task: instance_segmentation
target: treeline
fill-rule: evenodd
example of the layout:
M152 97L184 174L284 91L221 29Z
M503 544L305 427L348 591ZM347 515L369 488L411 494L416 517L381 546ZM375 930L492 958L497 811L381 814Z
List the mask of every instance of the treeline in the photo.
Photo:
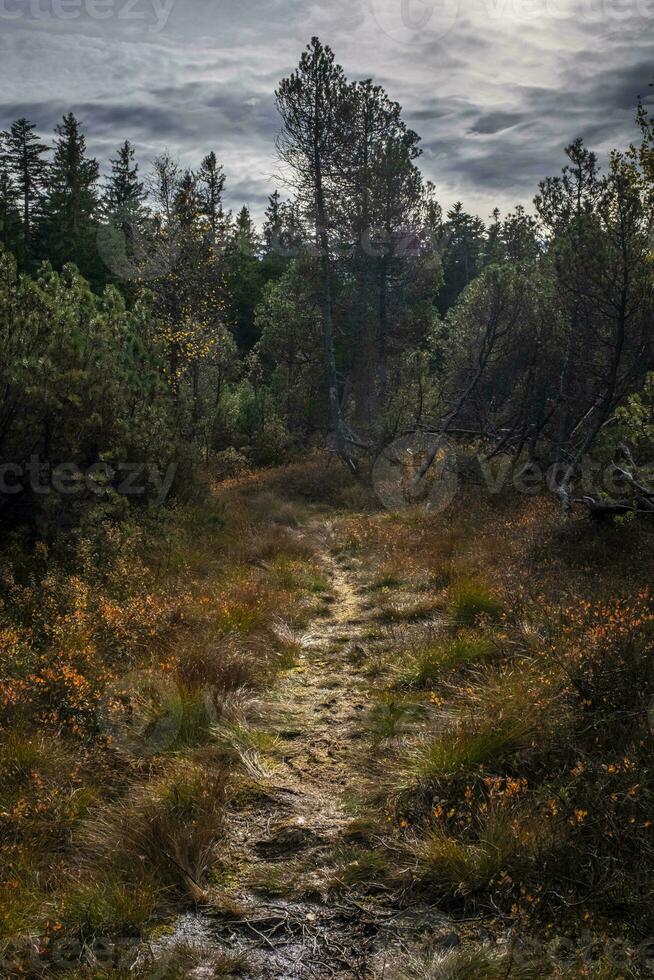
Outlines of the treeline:
M349 82L329 49L313 38L294 73L280 83L276 96L282 126L277 146L289 199L271 195L264 225L256 229L246 206L235 216L223 207L225 176L214 152L189 171L163 153L143 176L128 141L119 148L106 179L87 151L81 126L72 113L64 118L49 149L26 119L13 122L0 141L0 239L4 246L0 284L0 458L17 466L37 456L43 470L72 461L84 467L131 460L162 468L173 460L218 457L225 472L250 463L268 464L326 438L353 470L400 432L420 428L477 440L491 458L507 454L522 464L556 468L552 487L569 507L588 452L603 439L611 454L623 437L628 419L649 417L647 375L654 365L652 336L654 128L642 106L638 111L640 143L613 154L606 174L580 140L569 146L563 173L541 183L533 216L520 207L504 218L496 210L486 224L457 204L444 216L433 185L419 172L420 137L404 123L401 106L370 80ZM0 495L0 513L43 512L44 504L29 494ZM625 469L630 509L639 476L628 447L621 445ZM637 509L650 507L651 499L639 493ZM618 410L632 396L627 414Z

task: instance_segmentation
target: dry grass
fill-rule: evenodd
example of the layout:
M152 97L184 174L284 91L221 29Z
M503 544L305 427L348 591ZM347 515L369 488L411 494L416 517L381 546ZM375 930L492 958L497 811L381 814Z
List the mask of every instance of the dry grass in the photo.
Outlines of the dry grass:
M246 957L241 954L222 952L208 944L185 942L177 942L170 950L156 957L143 973L136 972L137 977L144 975L151 977L156 976L158 980L177 980L181 977L201 976L205 980L217 980L243 976L250 971Z
M417 880L430 884L444 900L458 898L472 907L498 908L516 923L564 923L573 931L586 925L622 930L628 919L646 929L654 856L651 839L654 784L649 708L654 696L654 612L648 586L654 575L652 535L648 527L597 530L581 524L562 532L555 508L546 500L484 499L471 493L456 511L433 517L408 513L349 519L343 523L340 546L390 586L432 580L435 593L444 589L446 622L428 629L400 622L377 640L370 685L387 690L387 735L381 777L396 835L389 834L388 846L403 855L407 832L413 841ZM499 834L479 830L503 798L520 800L520 819ZM426 706L425 717L406 725L402 717L402 697L388 698L391 690L411 692L411 703ZM497 975L479 962L469 975ZM609 976L599 960L587 975ZM582 881L605 882L588 894ZM463 960L450 975L468 975Z
M376 588L368 594L387 617L387 626L373 629L360 668L370 681L373 710L367 717L386 809L377 794L367 831L337 867L343 889L393 888L413 867L412 888L432 891L440 903L499 912L513 928L543 930L547 923L614 934L649 929L654 871L652 739L648 709L654 696L652 531L645 527L560 529L556 511L546 500L486 500L463 490L455 514L374 514L367 493L317 457L308 464L241 476L166 515L156 526L101 528L65 556L40 543L26 561L19 546L0 561L0 816L6 879L0 894L0 952L15 937L48 938L52 929L75 938L125 931L139 940L173 907L202 900L222 841L225 799L238 806L238 790L229 788L224 766L243 767L255 780L276 761L278 746L253 702L298 655L298 636L328 584L297 522L331 508L353 507L365 513L338 517L335 545ZM483 950L424 961L416 977L533 976L501 954ZM138 677L114 703L116 733L102 721L108 689L115 692L135 671ZM614 976L599 955L583 974L560 971L553 976ZM378 836L386 836L388 866L377 867L373 855ZM188 958L164 969L192 971ZM151 740L170 723L171 738ZM69 977L93 975L81 967Z
M171 765L159 776L142 785L136 786L125 798L111 805L105 805L86 822L79 834L87 865L94 871L106 869L137 885L141 876L158 884L162 889L175 892L179 897L196 901L201 898L213 850L222 833L227 782L227 773L220 763L211 766L184 759Z
M536 833L529 813L522 813L515 807L491 805L478 815L463 839L446 828L442 823L438 823L425 834L411 843L409 852L415 860L414 877L421 886L438 895L466 896L486 889L508 873L513 877L524 874L540 848L545 846L546 834L544 826Z
M72 551L54 551L40 542L28 557L18 545L0 558L0 819L7 879L0 889L0 950L47 920L60 920L63 932L127 926L142 934L169 903L196 899L202 894L213 847L221 832L224 774L193 758L200 747L213 745L215 725L245 723L250 695L274 683L278 673L292 664L298 652L297 632L311 614L311 602L327 585L313 557L313 546L296 528L306 503L301 492L292 503L276 491L284 483L282 472L264 477L245 475L139 525L99 528ZM295 484L320 485L325 465L319 461L294 473ZM84 837L84 861L80 868L75 849ZM142 901L132 894L137 882ZM93 882L107 881L103 891Z
M452 619L455 624L462 627L473 627L485 622L497 622L501 617L503 609L502 604L483 584L472 578L462 578L455 582L449 590L449 612Z
M443 952L424 957L408 958L390 973L391 980L540 980L551 973L543 961L525 962L523 958L507 952L481 947L469 949L459 949L449 952Z
M499 644L491 635L469 632L451 638L436 640L409 648L403 655L395 670L395 682L401 687L421 689L429 689L438 685L451 673L466 667L477 667L499 654Z

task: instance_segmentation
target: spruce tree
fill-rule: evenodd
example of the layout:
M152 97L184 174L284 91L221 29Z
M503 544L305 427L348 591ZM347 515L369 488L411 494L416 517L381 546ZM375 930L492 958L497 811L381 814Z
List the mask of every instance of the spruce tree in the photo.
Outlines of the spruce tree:
M444 228L446 242L443 263L444 285L439 294L439 306L441 313L445 314L455 303L462 292L479 274L483 268L487 249L484 224L479 218L465 212L461 202L457 202L447 214L447 221Z
M213 243L217 241L223 230L224 218L222 204L222 195L225 184L225 177L222 167L218 165L215 153L211 151L203 160L198 175L200 186L200 192L204 207L204 211L209 222Z
M48 146L41 142L35 131L35 124L31 123L25 118L21 117L12 123L10 129L0 134L3 147L1 158L6 167L20 200L23 242L25 253L29 252L33 239L33 226L39 211L47 169L47 164L42 155L48 151Z
M50 174L46 232L48 249L55 264L60 267L68 262L72 262L92 281L97 281L99 271L95 238L97 227L98 195L97 186L99 175L99 167L96 160L87 156L86 143L80 124L73 113L68 113L56 128L55 149Z
M174 216L182 228L191 228L203 213L203 203L199 192L197 177L192 171L187 169L182 175L177 186L173 203L173 212Z
M278 247L280 242L282 227L282 204L280 195L277 189L268 197L268 206L265 212L265 221L263 231L263 237L267 250L269 251Z
M22 229L20 212L18 206L19 194L13 183L8 169L5 163L0 161L0 241L4 247L16 254L22 251Z
M262 266L259 256L260 242L249 210L245 205L237 216L227 243L226 262L228 291L237 344L243 353L250 351L258 339L258 332L255 322L255 311L260 301L264 282Z
M111 160L111 173L107 181L104 197L105 208L110 214L118 216L138 214L145 197L143 182L139 180L139 169L134 157L134 149L127 139L118 149L116 158Z

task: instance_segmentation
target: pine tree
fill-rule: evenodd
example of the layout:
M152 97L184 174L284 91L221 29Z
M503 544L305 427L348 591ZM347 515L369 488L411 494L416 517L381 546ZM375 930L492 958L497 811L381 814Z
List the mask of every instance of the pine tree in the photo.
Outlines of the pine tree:
M98 281L98 265L95 239L98 204L97 184L99 176L99 167L96 160L87 156L85 139L79 122L73 113L68 113L56 128L57 136L49 180L49 195L47 203L47 243L50 254L57 267L72 261L91 281Z
M266 247L269 251L278 247L280 242L282 229L282 204L280 195L277 189L268 197L268 206L265 212L265 221L263 231L263 236Z
M47 163L42 157L49 149L47 145L41 142L35 131L35 125L23 117L13 122L9 130L0 134L0 139L4 145L1 156L19 196L21 204L23 243L26 253L31 247L33 235L33 225L39 210L47 168Z
M203 160L198 175L201 188L200 192L204 206L204 210L209 222L213 242L216 243L224 230L224 217L222 205L222 195L225 184L225 177L222 167L218 165L215 153L211 151Z
M320 258L322 281L321 303L324 339L325 367L331 421L338 453L352 469L357 467L351 447L359 440L348 429L343 416L336 358L333 316L333 278L329 230L331 217L336 207L337 189L346 169L346 159L352 136L352 106L351 91L341 67L336 62L332 50L314 37L302 56L297 70L282 80L276 93L276 104L283 121L283 131L278 141L279 153L289 172L290 183L297 188L313 218L316 244Z
M0 161L0 243L15 254L22 248L22 229L20 212L18 206L19 194L13 183L8 169L5 163Z
M134 149L127 139L119 148L117 152L117 157L111 160L111 174L107 181L104 196L105 209L113 216L137 215L145 198L144 185L139 179L139 169L134 157Z

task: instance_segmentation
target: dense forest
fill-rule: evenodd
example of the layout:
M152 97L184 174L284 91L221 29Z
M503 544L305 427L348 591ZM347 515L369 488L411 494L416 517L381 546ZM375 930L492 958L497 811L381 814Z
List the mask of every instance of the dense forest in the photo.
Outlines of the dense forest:
M551 484L568 502L582 462L628 396L636 396L632 417L652 394L643 388L653 364L651 234L654 181L654 126L642 107L638 111L640 142L612 155L606 174L580 140L567 147L563 174L541 182L533 216L520 207L503 218L496 210L486 224L457 204L444 216L434 187L420 176L420 137L403 123L401 107L370 80L348 82L329 49L314 40L293 74L281 82L276 97L283 127L278 141L281 170L291 197L271 195L263 228L257 229L246 206L236 216L223 210L224 174L213 151L185 172L164 152L142 176L128 140L118 148L107 179L87 152L81 125L72 113L63 118L50 148L27 119L16 120L2 135L0 221L3 247L3 362L0 450L3 460L24 463L36 453L40 465L140 462L166 469L175 458L222 455L226 465L268 464L331 436L336 450L354 469L403 431L464 432L482 441L486 453L557 468ZM27 500L2 497L3 517ZM651 496L639 494L636 509L651 508ZM625 461L626 478L638 476Z
M437 953L393 941L395 978L652 976L643 956L652 891L651 805L654 795L648 710L653 693L650 529L654 501L654 118L636 104L633 145L615 149L603 166L580 138L562 151L561 170L535 187L534 207L478 218L458 203L445 212L420 169L421 137L404 122L402 107L371 79L349 81L329 48L314 38L277 90L279 182L259 228L247 207L227 211L219 146L185 170L169 152L141 162L127 139L107 164L89 156L82 121L67 113L50 140L22 117L0 132L0 819L3 825L0 945L7 976L249 976L252 941L263 945L262 976L287 976L275 944L309 929L319 967L296 976L384 976L376 960L393 908L446 909L452 919ZM333 737L322 715L272 719L260 702L281 676L298 698L303 630L331 672L346 726L361 718L369 759L350 778L360 796L356 817L333 813L325 758L305 767L313 809L328 814L312 839L283 834L255 842L256 855L281 846L292 887L244 854L241 838L214 850L246 812L255 836L270 832L270 809L256 816L276 772L313 726L331 754ZM418 486L441 464L444 441L458 456L459 490L443 514L421 509L384 514L374 496L375 464L393 446L422 448L403 505L419 502ZM151 931L199 907L223 923L212 940L169 947ZM515 934L539 939L533 957L512 959ZM324 881L300 863L305 847L318 849ZM574 937L565 956L551 953L552 929ZM606 954L606 939L625 944L619 966ZM114 716L129 707L136 735Z

